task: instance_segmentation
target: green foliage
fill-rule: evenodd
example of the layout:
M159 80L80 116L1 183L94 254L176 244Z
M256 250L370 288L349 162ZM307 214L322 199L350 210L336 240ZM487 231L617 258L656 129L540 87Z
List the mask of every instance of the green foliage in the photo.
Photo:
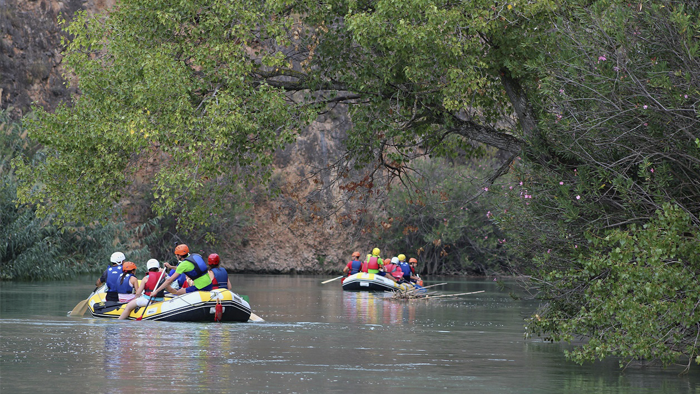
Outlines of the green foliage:
M92 17L80 12L66 28L72 39L66 45L64 62L77 77L80 96L51 114L36 107L37 119L28 124L30 138L45 146L46 160L34 166L22 160L14 161L20 181L18 197L21 202L37 203L37 213L41 218L52 212L58 222L106 220L118 206L136 170L143 169L148 160L155 160L158 168L154 178L152 210L160 217L177 212L179 229L186 231L206 224L211 214L222 214L227 207L216 202L238 190L238 180L254 184L269 179L272 152L292 140L298 127L309 118L304 109L289 105L284 91L252 79L252 74L279 66L279 56L262 48L265 40L283 39L285 21L275 22L269 18L274 11L260 2L193 1L176 3L155 0L151 1L124 1L106 14Z
M457 164L438 159L433 161L421 161L414 163L416 172L405 179L405 187L397 185L390 190L387 203L387 219L380 224L380 240L376 241L388 255L395 256L401 253L418 258L420 271L429 274L445 274L460 273L483 274L494 271L501 272L507 267L507 257L502 247L507 241L499 230L490 219L492 215L490 208L499 206L502 190L500 185L493 185L489 191L483 191L480 180L488 170L483 164ZM473 199L483 192L482 198Z
M700 125L695 108L700 87L696 51L700 41L686 32L699 30L697 9L690 10L669 1L640 8L616 1L600 1L587 8L573 9L561 13L557 22L556 44L548 48L549 58L540 66L548 75L539 82L540 96L548 98L539 103L542 140L529 147L522 165L515 166L515 176L522 181L520 194L532 196L527 205L517 202L523 199L515 194L509 214L497 217L510 239L511 253L521 258L521 271L533 279L527 286L547 304L531 324L530 331L555 339L570 339L581 335L588 343L570 354L578 362L614 355L626 359L657 359L668 365L678 356L693 357L697 329L677 316L694 314L688 300L670 293L662 282L681 290L694 289L697 266L693 258L674 249L681 233L687 246L696 235L700 224L700 151L696 146ZM643 293L639 290L660 288L664 295ZM670 218L658 219L659 211ZM688 216L678 217L677 208Z
M575 265L565 270L548 272L541 279L555 285L546 289L550 298L560 298L564 294L575 294L576 302L552 303L539 312L538 316L528 322L528 331L535 334L550 333L553 339L570 341L576 336L586 338L588 342L568 353L568 357L580 363L610 356L621 357L621 363L634 359L659 360L667 365L676 362L681 356L691 360L698 355L697 337L700 333L700 315L696 312L700 290L700 245L697 238L697 231L687 214L677 206L665 204L654 219L642 226L631 225L628 230L611 230L601 238L591 235L592 254L580 256Z
M138 261L148 257L148 251L143 249L135 249L126 243L132 237L132 233L125 230L124 224L110 223L104 226L95 224L84 226L73 226L60 229L52 222L51 217L41 218L37 217L33 206L16 204L17 181L13 173L5 170L4 164L0 178L0 280L40 280L68 278L80 274L101 272L108 264L111 253L118 249L124 251L128 258ZM34 154L38 147L27 138L27 134L21 123L10 121L5 111L0 113L0 134L0 144L3 148L3 164L14 158Z

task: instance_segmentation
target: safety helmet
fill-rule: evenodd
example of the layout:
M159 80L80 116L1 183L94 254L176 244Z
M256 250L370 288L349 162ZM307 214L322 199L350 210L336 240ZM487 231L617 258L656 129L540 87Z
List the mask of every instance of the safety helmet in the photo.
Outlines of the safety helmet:
M135 263L128 261L123 263L122 268L123 272L126 272L130 271L138 269L137 268L135 264Z
M389 264L391 263L391 259L387 258L388 259L384 259L383 263L385 264Z
M220 259L218 254L214 253L208 256L208 265L217 265L220 263Z
M409 261L409 263L417 263L417 260L414 258L410 258Z
M406 260L406 256L403 254L399 254L398 256L398 260L400 261L404 261Z
M159 261L155 259L149 259L147 262L146 267L147 265L147 270L149 270L153 268L159 268Z
M352 257L359 258L360 256L360 252L356 252L358 251L354 252L353 251Z
M394 257L391 259L391 263L393 264L397 264L399 263L399 259L398 257Z
M110 259L111 263L121 264L125 259L125 255L121 252L115 252L111 255Z
M380 254L380 249L378 248L374 248L372 251L372 255L377 256Z
M174 254L178 255L185 256L189 254L189 249L187 245L185 244L181 244L177 246L176 247L174 253Z

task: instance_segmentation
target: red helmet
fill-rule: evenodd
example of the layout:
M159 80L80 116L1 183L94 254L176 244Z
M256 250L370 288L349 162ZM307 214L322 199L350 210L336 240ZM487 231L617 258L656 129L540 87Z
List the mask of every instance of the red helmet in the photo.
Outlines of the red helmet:
M220 261L219 255L215 253L208 255L208 265L219 265Z
M189 254L189 249L187 245L185 244L181 244L177 246L176 247L174 253L174 254L178 255L185 256Z
M352 256L353 257L359 258L360 256L360 252L357 252L357 251L353 253Z
M138 269L137 268L135 264L135 263L128 261L123 263L122 268L123 272L126 272L130 271Z

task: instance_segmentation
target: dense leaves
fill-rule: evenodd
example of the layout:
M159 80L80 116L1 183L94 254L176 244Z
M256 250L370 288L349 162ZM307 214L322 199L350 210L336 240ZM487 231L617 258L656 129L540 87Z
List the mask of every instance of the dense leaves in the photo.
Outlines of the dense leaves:
M80 274L101 272L109 262L109 257L115 249L123 250L129 259L142 260L149 257L148 251L129 243L129 239L139 234L132 230L126 230L124 223L109 223L105 225L92 224L87 226L73 226L61 228L52 223L52 216L41 218L37 216L32 206L16 204L17 180L6 164L11 158L23 156L38 159L34 154L37 148L27 137L26 131L19 122L10 122L6 112L0 112L0 146L2 146L3 162L0 178L0 280L47 280L72 277Z
M492 214L486 206L499 206L497 199L503 199L501 185L484 194L477 201L468 201L474 196L480 194L482 177L492 168L487 165L472 163L468 165L436 160L416 163L416 171L406 178L406 187L399 186L392 188L388 195L387 210L388 218L379 225L381 237L377 242L391 257L401 253L418 259L420 272L427 274L448 274L459 273L484 274L503 271L507 264L507 258L503 246L507 241L500 230L490 220Z

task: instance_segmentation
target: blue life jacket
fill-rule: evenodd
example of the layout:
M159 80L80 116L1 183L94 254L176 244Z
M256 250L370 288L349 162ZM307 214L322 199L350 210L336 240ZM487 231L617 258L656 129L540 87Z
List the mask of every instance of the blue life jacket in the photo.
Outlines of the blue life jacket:
M194 265L194 269L183 273L193 280L194 280L204 275L208 275L208 265L199 254L194 253L183 259L190 262Z
M112 266L107 269L107 277L105 282L107 286L106 292L111 293L118 293L118 286L120 277L123 272L121 264L116 266Z
M226 270L224 268L220 267L216 267L211 269L212 273L213 273L215 278L218 283L218 288L224 289L228 289L228 274Z
M399 267L400 267L403 273L403 278L406 280L410 280L410 278L412 271L409 263L408 263L404 261L399 263Z
M129 281L132 276L131 274L125 274L122 281L121 275L117 281L117 292L121 294L130 294L134 292L134 288L129 284Z
M351 268L349 274L349 275L353 275L361 271L362 262L358 260L354 260L352 261L351 262Z

